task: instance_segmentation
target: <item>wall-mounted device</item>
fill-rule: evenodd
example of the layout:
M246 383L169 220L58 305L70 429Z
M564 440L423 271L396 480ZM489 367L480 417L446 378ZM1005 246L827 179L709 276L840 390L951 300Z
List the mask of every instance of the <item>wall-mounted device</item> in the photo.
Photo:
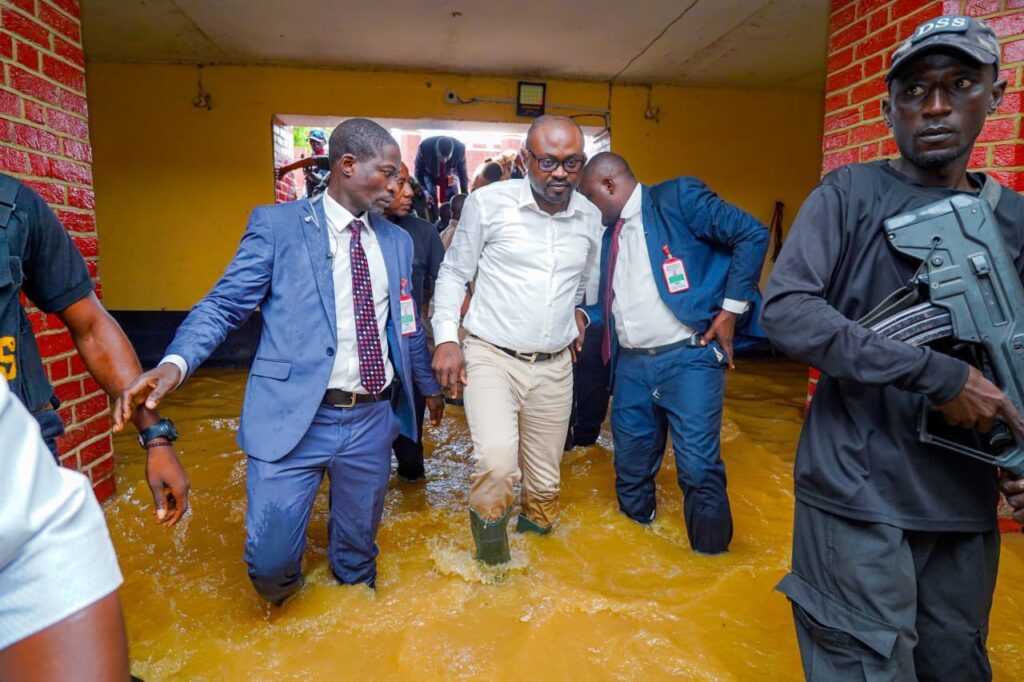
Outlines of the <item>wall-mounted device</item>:
M545 111L546 91L546 84L537 82L524 82L520 81L518 84L516 106L516 110L517 116L526 117L538 117L544 115Z

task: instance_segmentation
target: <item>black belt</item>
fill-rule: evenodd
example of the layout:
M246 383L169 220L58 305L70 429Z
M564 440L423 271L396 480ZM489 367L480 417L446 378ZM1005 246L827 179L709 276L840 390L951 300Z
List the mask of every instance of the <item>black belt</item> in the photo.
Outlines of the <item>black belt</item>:
M629 348L620 346L620 352L629 355L657 355L683 347L687 347L696 348L705 346L702 342L703 336L699 333L695 333L690 337L677 342L661 346L649 348Z
M471 336L488 344L512 357L532 363L546 361L559 356L564 350L551 353L541 352L526 353L499 346L474 335Z
M360 404L371 403L390 400L393 392L393 385L389 384L378 395L353 393L339 389L328 389L325 393L322 402L322 404L338 408L350 408Z

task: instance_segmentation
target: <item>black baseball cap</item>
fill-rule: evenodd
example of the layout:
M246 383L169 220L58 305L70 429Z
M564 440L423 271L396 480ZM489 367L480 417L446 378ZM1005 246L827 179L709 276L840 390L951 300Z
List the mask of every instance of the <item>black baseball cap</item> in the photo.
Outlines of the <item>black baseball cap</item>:
M997 73L999 68L1000 47L995 33L985 21L966 16L950 15L935 18L920 24L909 38L893 53L889 70L886 76L886 82L890 82L898 69L914 57L937 48L948 48L960 52L975 62L993 65Z

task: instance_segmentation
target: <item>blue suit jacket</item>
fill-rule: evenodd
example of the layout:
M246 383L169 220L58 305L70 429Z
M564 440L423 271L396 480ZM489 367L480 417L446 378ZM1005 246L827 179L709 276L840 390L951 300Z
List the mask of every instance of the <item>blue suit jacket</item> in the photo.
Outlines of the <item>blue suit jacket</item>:
M264 330L249 374L237 442L247 454L261 460L276 461L292 450L308 429L328 387L337 349L336 313L329 245L322 196L278 205L255 208L235 256L214 289L195 306L178 329L167 353L184 357L193 373L224 340L228 332L240 326L258 305L262 311ZM400 279L411 281L413 242L405 231L375 214L369 217L386 264L390 293L390 315L386 330L399 390L394 401L402 435L416 438L414 405L410 388L414 382L425 396L442 392L431 373L430 360L421 325L414 334L403 338L400 333Z
M682 323L701 333L705 332L719 311L725 298L751 302L750 306L737 325L738 332L748 336L765 337L759 324L761 297L757 286L769 240L769 232L763 224L744 211L724 201L701 181L691 177L681 177L652 187L642 186L642 216L652 273L662 300ZM603 233L601 259L601 276L598 302L583 308L592 324L604 325L605 298L610 295L607 276L612 227ZM670 294L661 268L666 258L662 249L666 244L672 254L683 261L690 284L689 290ZM618 346L614 320L609 320L612 342L612 365L614 369Z

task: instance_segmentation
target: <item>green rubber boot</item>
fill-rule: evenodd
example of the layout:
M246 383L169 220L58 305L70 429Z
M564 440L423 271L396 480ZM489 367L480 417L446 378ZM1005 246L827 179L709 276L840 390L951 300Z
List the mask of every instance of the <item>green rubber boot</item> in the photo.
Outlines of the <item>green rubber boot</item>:
M507 530L509 515L508 511L499 519L492 521L487 521L474 510L470 509L471 528L476 547L476 559L490 565L506 563L511 560L508 541Z
M521 513L518 517L515 532L520 533L531 532L542 536L551 532L552 528L550 525L546 526L540 526Z

